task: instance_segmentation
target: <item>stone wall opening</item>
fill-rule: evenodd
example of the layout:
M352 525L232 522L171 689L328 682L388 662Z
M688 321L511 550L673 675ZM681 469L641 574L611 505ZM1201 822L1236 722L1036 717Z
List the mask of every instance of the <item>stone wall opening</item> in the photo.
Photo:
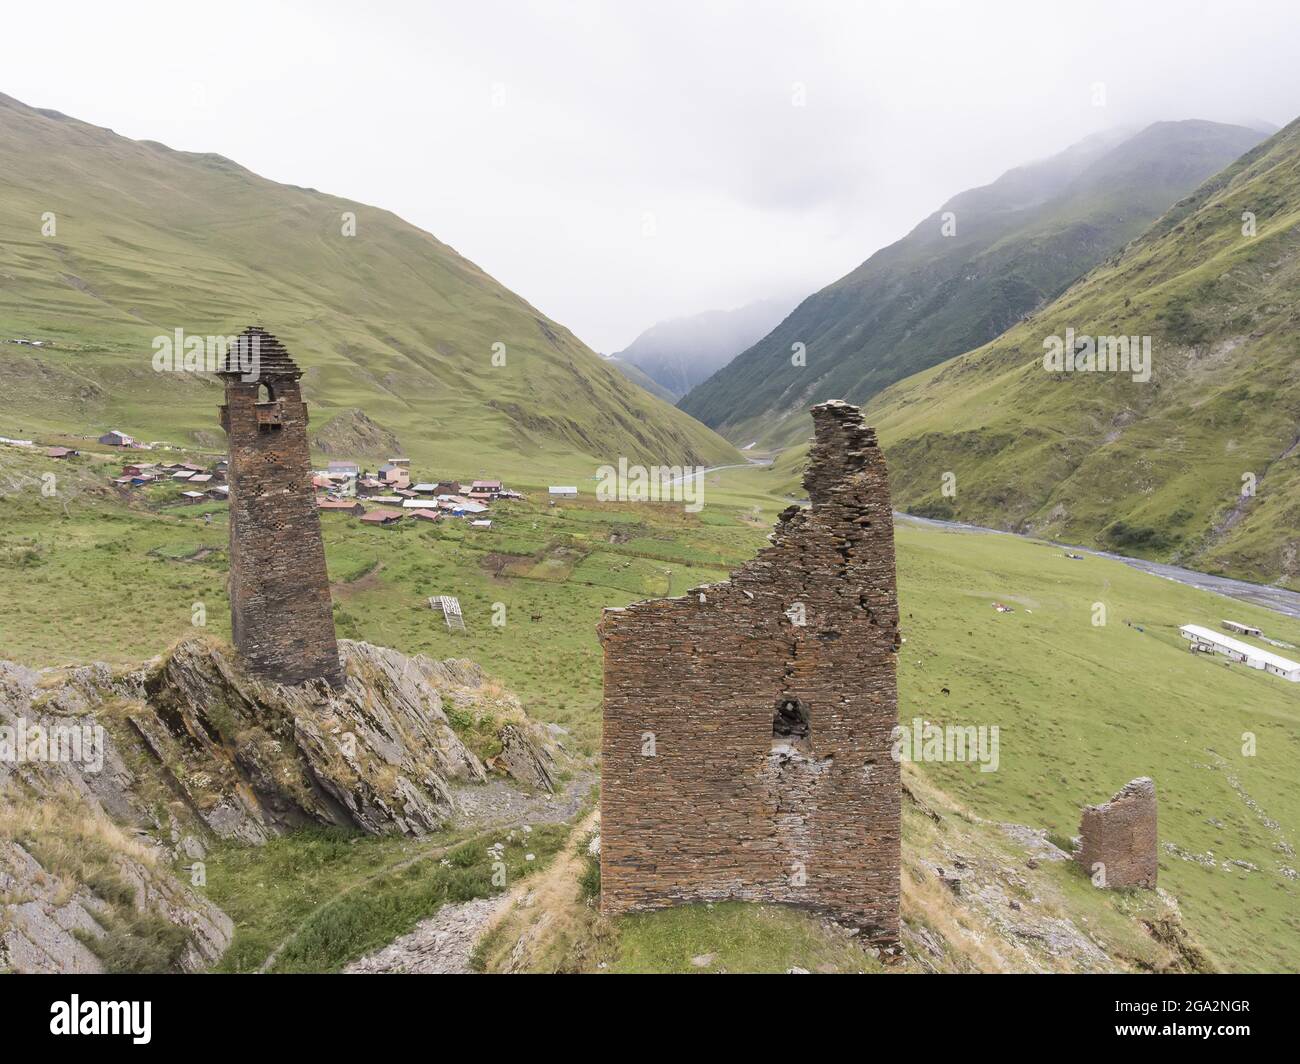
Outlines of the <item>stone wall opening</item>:
M772 749L789 748L804 754L812 754L811 720L807 709L799 699L784 697L778 700L772 723Z

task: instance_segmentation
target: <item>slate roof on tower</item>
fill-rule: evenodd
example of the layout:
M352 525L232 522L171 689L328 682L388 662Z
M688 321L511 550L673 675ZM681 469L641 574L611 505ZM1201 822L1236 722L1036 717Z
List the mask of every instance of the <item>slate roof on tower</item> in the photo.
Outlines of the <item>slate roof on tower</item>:
M217 372L222 376L238 376L253 380L300 379L304 373L293 360L284 346L275 336L259 326L249 326L239 335L236 346L227 352L225 367ZM255 377L249 373L250 362L256 373Z

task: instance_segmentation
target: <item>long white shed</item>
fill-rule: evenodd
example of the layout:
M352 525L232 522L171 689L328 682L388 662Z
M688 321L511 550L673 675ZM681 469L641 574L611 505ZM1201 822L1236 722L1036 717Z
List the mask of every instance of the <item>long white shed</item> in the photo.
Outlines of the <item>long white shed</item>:
M1263 670L1294 682L1300 682L1300 663L1254 646L1212 629L1192 624L1180 626L1180 633L1194 645L1204 646L1252 668Z

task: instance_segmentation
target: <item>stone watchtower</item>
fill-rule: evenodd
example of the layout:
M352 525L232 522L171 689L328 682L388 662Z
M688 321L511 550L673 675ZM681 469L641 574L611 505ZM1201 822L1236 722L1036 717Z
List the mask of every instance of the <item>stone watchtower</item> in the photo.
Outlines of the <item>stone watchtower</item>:
M900 768L890 751L897 718L896 653L899 642L892 517L886 465L874 434L854 407L835 400L813 408L816 435L804 481L812 507L785 510L768 546L724 583L693 588L685 597L645 601L605 612L599 629L604 651L604 715L601 802L601 906L606 914L728 899L791 904L814 910L859 928L873 945L891 945L898 940L900 876Z
M240 335L219 375L225 380L225 405L220 408L221 423L228 436L230 504L229 588L234 645L252 672L267 679L291 685L318 678L337 686L342 680L320 522L312 491L306 408L299 391L302 372L276 337L254 325Z

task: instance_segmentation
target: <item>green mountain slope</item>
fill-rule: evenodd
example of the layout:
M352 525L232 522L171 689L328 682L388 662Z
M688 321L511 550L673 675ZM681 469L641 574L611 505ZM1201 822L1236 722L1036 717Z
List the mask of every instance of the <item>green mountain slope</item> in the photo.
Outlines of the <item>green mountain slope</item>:
M1130 136L1113 133L1091 137L1055 157L1007 172L993 184L957 195L898 242L878 252L850 274L807 299L771 333L685 397L678 405L737 442L789 443L808 434L807 408L817 402L838 397L861 403L892 383L992 339L1134 238L1180 198L1260 141L1264 134L1243 127L1199 121L1160 122ZM806 345L806 366L792 365L792 346ZM945 217L950 211L956 231L945 236Z
M639 367L616 356L611 356L607 362L625 376L628 380L664 401L670 403L675 403L678 397L649 376L646 372Z
M1199 569L1300 586L1300 119L1203 184L1115 258L1092 271L1054 302L987 345L903 381L876 397L868 414L887 445L897 504L914 512L1039 533L1066 541L1102 545L1125 553L1176 560ZM1050 372L1044 367L1045 341L1072 328L1077 337L1109 335L1149 336L1152 346L1151 380L1140 384L1131 373ZM955 474L955 498L943 494L943 474ZM1243 232L1247 213L1255 218L1255 236Z
M220 156L177 152L155 143L138 141L0 96L0 337L53 341L41 349L0 342L0 435L36 435L58 431L94 434L116 427L145 440L222 445L215 413L220 393L213 380L152 370L152 339L180 328L193 335L229 335L258 320L282 339L303 367L314 432L325 432L333 454L394 436L411 457L455 476L489 468L536 484L559 472L578 474L615 455L656 462L735 460L730 445L679 411L635 388L584 344L447 246L388 212L312 190L271 183ZM356 235L343 236L346 212L356 215ZM55 234L41 234L46 212L55 216Z

